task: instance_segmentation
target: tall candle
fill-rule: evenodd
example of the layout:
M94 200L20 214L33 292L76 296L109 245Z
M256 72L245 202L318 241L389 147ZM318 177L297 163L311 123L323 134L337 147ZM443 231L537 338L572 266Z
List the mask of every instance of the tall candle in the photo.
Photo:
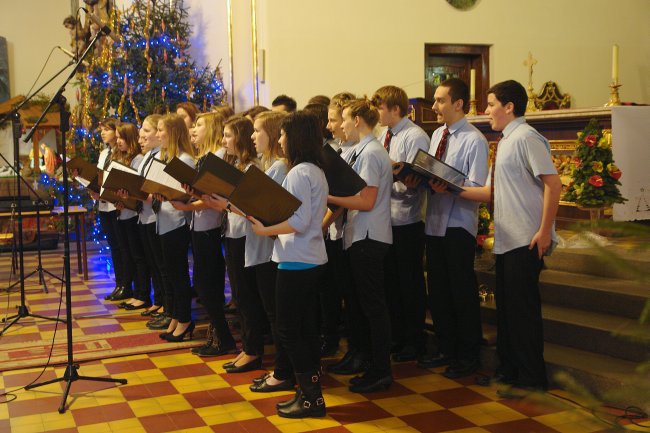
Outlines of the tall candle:
M618 46L617 44L613 45L612 60L612 80L614 84L618 84L618 59L619 55Z
M476 73L475 69L471 69L470 72L470 100L475 100L475 85Z

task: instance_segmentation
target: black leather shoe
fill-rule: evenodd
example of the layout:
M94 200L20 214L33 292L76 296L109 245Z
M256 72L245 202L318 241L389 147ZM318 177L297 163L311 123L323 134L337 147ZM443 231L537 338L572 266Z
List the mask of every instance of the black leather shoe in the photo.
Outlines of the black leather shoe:
M146 316L156 317L158 310L162 307L158 306L156 308L152 309L147 309L147 310L140 313L142 315L140 316L148 317Z
M120 301L127 300L133 297L133 293L131 289L126 287L122 287L122 289L115 294L112 298L111 300L114 301Z
M142 309L146 309L150 307L152 305L145 303L137 306L132 304L129 304L125 305L124 309L130 311Z
M340 360L326 367L328 371L332 371L332 369L337 369L345 365L350 362L350 361L356 354L357 353L353 350L348 350Z
M112 292L108 295L103 298L106 300L112 300L113 297L122 287L118 285L116 285Z
M172 318L168 316L162 316L152 322L147 324L148 329L157 330L167 329L172 320Z
M477 371L480 366L480 362L477 360L470 361L462 361L453 363L444 371L442 375L450 379L455 379L465 377L471 375Z
M368 374L362 377L358 382L354 384L349 387L350 392L361 393L367 393L380 391L388 389L393 382L393 378L391 374L381 376L377 376Z
M265 373L260 376L252 380L253 384L260 384L266 381L266 379L273 373Z
M262 358L261 356L249 362L240 366L235 366L234 364L230 367L225 368L227 373L240 373L257 370L261 369L262 365Z
M203 347L195 353L200 357L211 357L220 356L228 354L233 354L239 352L235 344L229 345L222 345L216 342L209 346Z
M407 362L416 360L418 355L418 350L413 346L407 345L402 347L402 349L398 352L393 354L391 358L395 362Z
M358 355L353 357L346 363L337 368L330 367L328 371L335 374L344 375L353 375L361 373L365 371L368 365L368 361L367 361L360 355Z
M281 382L275 385L269 385L267 381L265 380L260 383L254 383L248 388L253 392L261 392L259 393L282 391L289 391L294 389L295 383L293 380L288 379Z
M421 368L434 368L443 366L448 365L452 362L452 358L449 357L442 353L438 353L431 356L427 356L419 358L417 362L417 366Z

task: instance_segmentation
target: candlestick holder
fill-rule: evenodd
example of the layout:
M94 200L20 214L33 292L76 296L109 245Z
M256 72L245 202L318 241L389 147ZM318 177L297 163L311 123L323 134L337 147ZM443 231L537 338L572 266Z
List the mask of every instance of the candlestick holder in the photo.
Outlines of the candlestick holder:
M622 85L621 84L612 82L609 86L610 90L610 97L608 103L605 104L605 107L616 106L620 105L620 100L618 90Z
M538 107L537 107L535 99L536 99L537 95L536 95L532 86L529 86L527 90L528 98L526 109L525 111L528 112L534 112L539 111Z
M474 99L472 99L468 102L470 102L470 107L467 115L470 116L475 116L477 115L476 104L476 100Z

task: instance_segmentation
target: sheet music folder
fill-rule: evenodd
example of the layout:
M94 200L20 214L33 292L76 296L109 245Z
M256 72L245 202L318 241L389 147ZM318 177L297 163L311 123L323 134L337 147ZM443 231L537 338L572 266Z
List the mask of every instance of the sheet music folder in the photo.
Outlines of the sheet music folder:
M121 188L129 192L129 198L143 201L147 199L149 194L141 190L145 180L142 176L138 175L136 171L120 164L122 166L113 166L110 170L108 175L103 185L103 188L115 191Z
M95 165L87 161L80 157L76 157L67 161L66 164L68 172L74 170L78 170L78 175L76 178L83 186L97 193L100 191L100 176L101 170Z
M182 184L190 185L194 189L194 193L199 196L203 195L205 193L193 186L198 174L197 170L196 170L175 156L165 167L164 171Z
M129 197L128 199L124 199L118 196L114 191L104 188L101 193L100 198L105 201L109 202L113 204L119 202L123 203L124 207L133 211L137 211L138 201L137 199Z
M324 165L323 170L327 179L330 195L342 197L346 197L355 195L368 185L354 170L330 145L323 146Z
M393 165L393 171L394 177L398 180L404 179L409 174L414 174L427 182L431 179L436 180L442 180L448 184L448 190L453 193L457 194L464 190L462 186L467 178L465 174L436 158L427 152L419 149L412 162L399 162Z
M293 215L300 206L303 203L290 193L261 170L252 164L247 170L238 184L230 195L229 200L231 203L246 215L250 215L261 221L266 226L276 224L286 220Z
M208 153L192 185L194 188L209 194L213 193L228 199L245 174L235 167L212 153Z
M170 200L186 202L190 200L191 196L184 191L179 181L175 179L164 171L165 166L166 164L159 159L153 158L145 176L145 180L142 186L142 191L152 194L159 194L165 197L165 199Z

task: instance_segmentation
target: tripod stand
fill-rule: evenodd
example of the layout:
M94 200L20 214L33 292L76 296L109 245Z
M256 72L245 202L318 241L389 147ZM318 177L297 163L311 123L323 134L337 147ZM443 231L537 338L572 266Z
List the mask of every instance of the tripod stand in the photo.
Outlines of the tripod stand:
M58 413L64 413L66 409L66 402L72 383L78 380L83 380L126 384L128 380L99 377L80 376L77 371L80 365L74 363L72 327L72 316L70 270L70 255L68 217L69 206L68 191L69 186L66 156L66 142L65 137L68 130L70 113L66 109L66 100L63 94L66 85L74 76L80 65L88 54L93 48L99 37L110 34L110 29L105 25L95 36L77 62L71 74L65 81L51 100L32 130L24 140L28 142L37 127L55 102L59 105L62 143L63 193L64 247L64 268L66 303L67 363L66 369L63 377L36 384L25 386L26 390L58 382L67 382Z
M43 273L46 272L50 275L55 275L43 270L41 265L40 246L40 218L37 218L37 239L39 250L39 268L25 277L24 270L22 215L22 207L20 191L21 178L19 168L19 138L21 129L20 116L16 108L12 114L12 123L14 147L14 166L12 167L16 174L16 185L18 233L19 278L19 280L7 288L8 293L15 285L20 284L21 303L19 304L17 314L2 320L5 324L0 334L1 336L8 329L15 324L21 319L27 317L31 317L55 321L64 321L59 318L51 318L30 313L25 303L25 280L34 273L39 272L39 282L45 283ZM45 289L47 293L47 285ZM2 156L7 163L6 159Z

